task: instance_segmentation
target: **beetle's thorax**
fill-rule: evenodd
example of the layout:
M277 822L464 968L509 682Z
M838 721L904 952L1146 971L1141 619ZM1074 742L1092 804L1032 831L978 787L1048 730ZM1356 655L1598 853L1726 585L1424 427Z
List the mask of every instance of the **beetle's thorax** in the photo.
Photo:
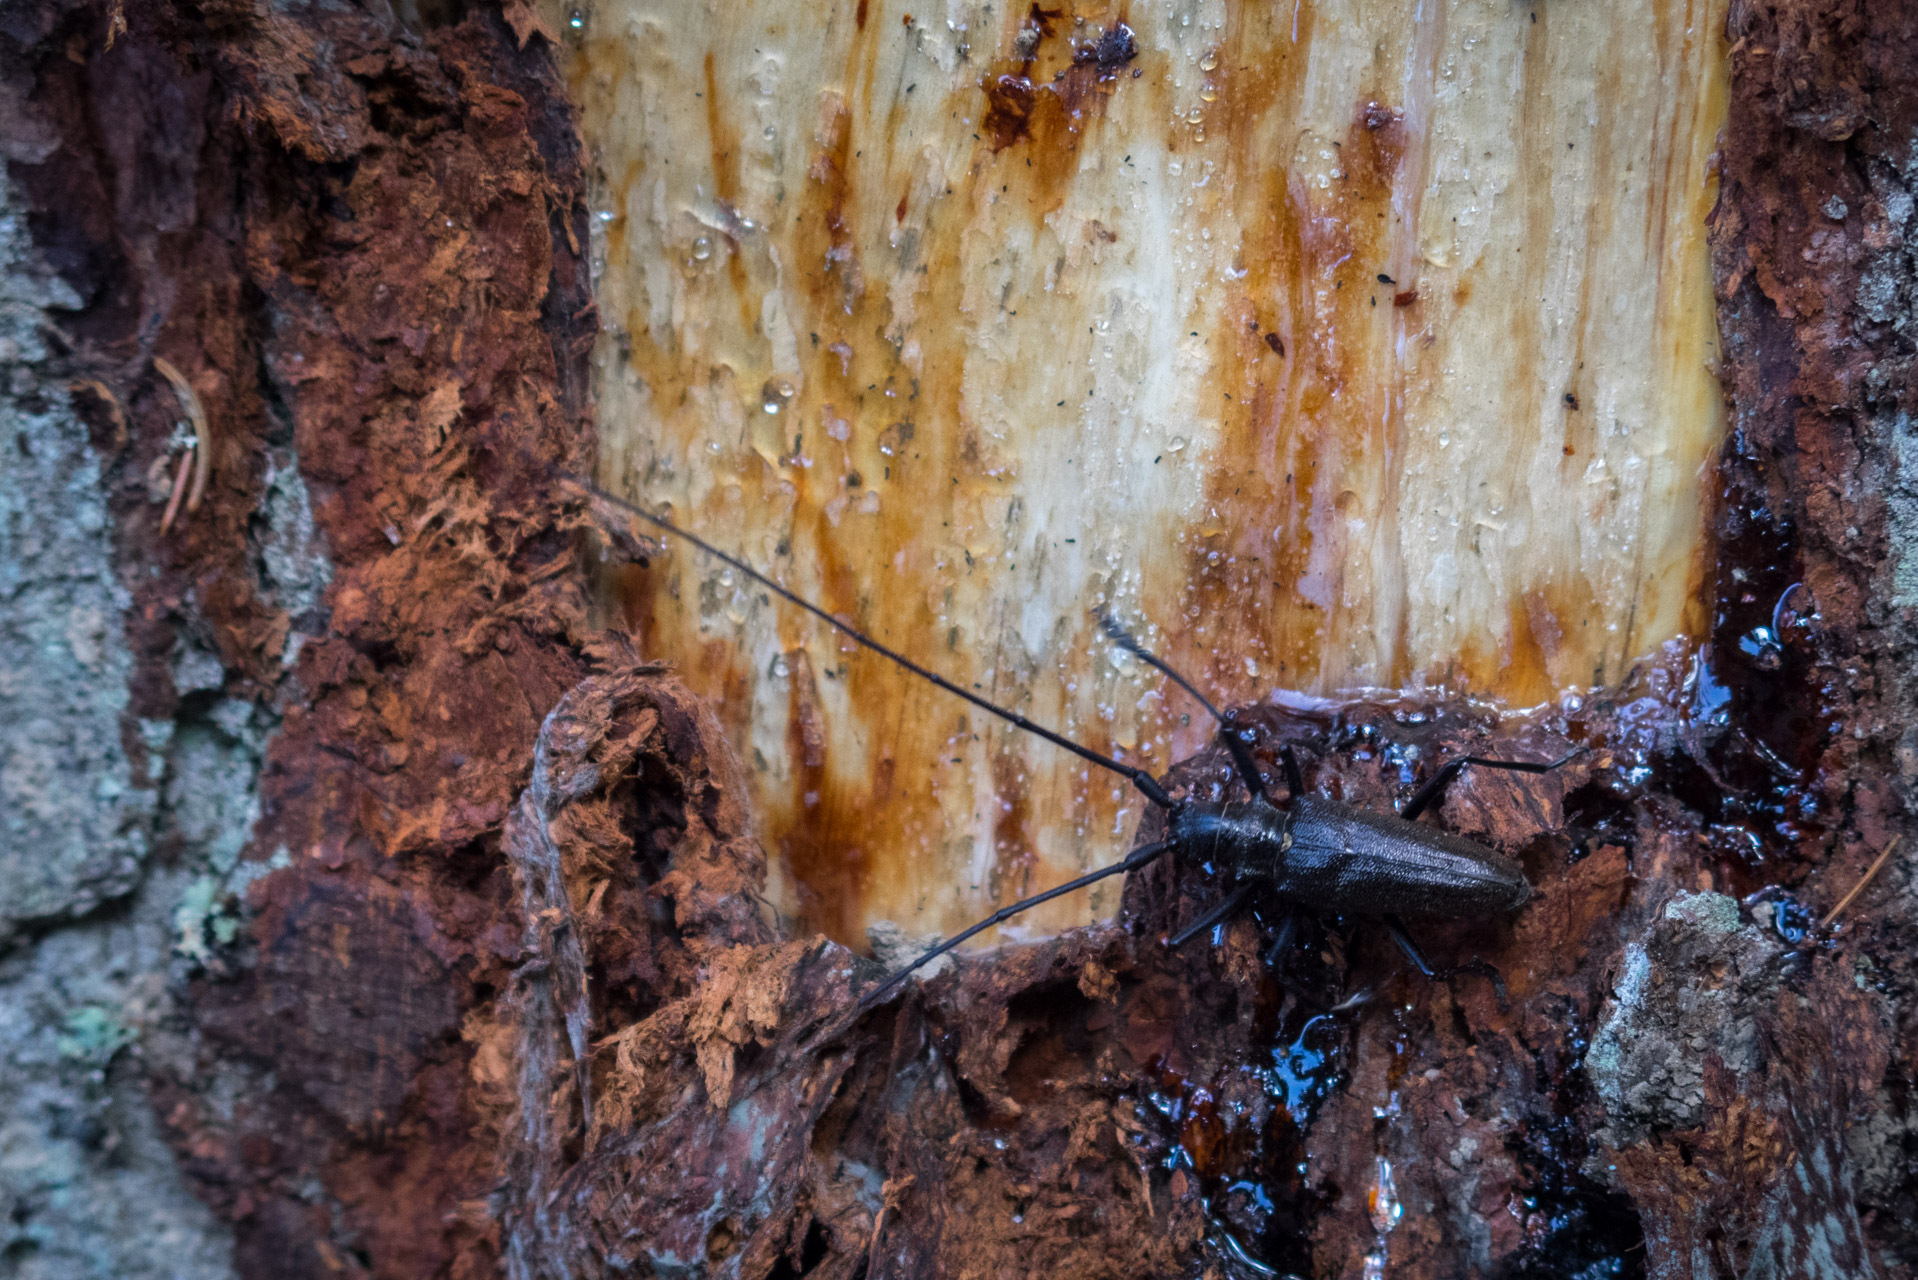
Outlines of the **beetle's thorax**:
M1283 877L1285 856L1291 844L1290 813L1260 798L1227 802L1188 802L1172 815L1167 835L1186 856L1206 861L1244 877L1277 881Z

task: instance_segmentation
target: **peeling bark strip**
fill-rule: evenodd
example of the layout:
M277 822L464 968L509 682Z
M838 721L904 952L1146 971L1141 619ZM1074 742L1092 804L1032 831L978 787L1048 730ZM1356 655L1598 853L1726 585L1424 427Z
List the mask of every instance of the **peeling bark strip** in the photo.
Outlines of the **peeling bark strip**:
M154 749L144 731L210 703L281 724L267 749L238 942L203 929L168 1051L140 1059L186 1174L234 1228L243 1276L1210 1276L1808 1276L1904 1275L1917 1267L1918 901L1910 856L1897 856L1827 938L1792 949L1900 828L1918 765L1908 661L1915 634L1913 438L1918 31L1904 5L1740 4L1716 246L1736 436L1723 460L1712 650L1648 661L1621 688L1520 724L1467 705L1405 701L1251 713L1262 757L1295 745L1315 789L1381 809L1445 757L1578 741L1593 750L1557 776L1463 778L1438 820L1523 861L1537 895L1518 920L1429 929L1432 952L1496 963L1511 993L1408 982L1380 937L1317 920L1280 976L1263 966L1256 922L1240 919L1177 953L1159 944L1218 894L1205 868L1166 862L1126 887L1124 922L957 963L816 1057L797 1046L879 967L767 924L757 897L766 874L729 751L706 707L590 623L576 512L550 485L593 455L583 358L594 336L575 140L535 22L481 11L419 35L349 9L21 4L0 25L7 169L66 320L44 335L84 395L129 605L125 755L136 775ZM180 402L153 357L178 369L206 415L204 499L162 537ZM1175 768L1170 784L1208 793L1231 775L1217 750ZM1318 1009L1367 989L1373 1000L1336 1017ZM90 872L73 893L119 892Z
M569 1274L565 1260L583 1253L578 1221L554 1203L558 1181L589 1117L592 1138L630 1122L646 1089L646 1069L637 1047L666 1026L691 1037L715 1108L727 1105L736 1045L752 1043L731 1020L713 1015L726 1006L737 983L738 957L769 936L751 904L764 877L763 857L739 827L736 778L725 784L725 748L710 714L655 664L623 665L609 675L589 677L565 696L545 719L534 754L531 780L505 825L503 850L512 867L525 926L521 960L492 1036L504 1037L517 1074L507 1104L515 1118L500 1135L506 1180L496 1197L506 1232L506 1270L515 1277ZM627 819L614 798L636 773L674 779L684 807L670 859L649 896L675 901L674 940L715 969L697 994L626 1028L604 1055L606 1084L596 1109L588 1036L594 1021L588 966L605 973L647 940L646 917L620 910L636 853ZM772 996L751 1002L750 1030L763 1035L776 1025L784 985L775 983Z
M603 743L622 692L630 694L637 672L614 684L591 678L573 690L545 718L534 753L531 781L506 823L502 846L518 884L520 911L525 922L521 964L514 973L510 1010L518 1026L512 1052L517 1066L518 1160L508 1160L514 1192L525 1202L526 1227L509 1231L508 1266L515 1275L529 1275L528 1236L543 1250L555 1246L545 1214L550 1168L556 1161L572 1107L589 1116L592 1106L586 1039L590 1020L585 956L579 923L563 878L561 855L551 824L567 806L596 790L603 774L586 752ZM615 748L614 769L630 763L639 738L656 726L656 715ZM569 1055L574 1088L569 1099L556 1041L562 1038Z

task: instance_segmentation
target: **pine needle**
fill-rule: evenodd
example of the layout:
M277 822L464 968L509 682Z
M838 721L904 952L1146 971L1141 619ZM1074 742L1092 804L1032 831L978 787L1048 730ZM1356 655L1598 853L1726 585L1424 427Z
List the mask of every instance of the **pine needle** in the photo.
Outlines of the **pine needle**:
M1901 843L1902 836L1894 836L1864 874L1819 923L1820 930L1828 927L1843 913L1874 879Z

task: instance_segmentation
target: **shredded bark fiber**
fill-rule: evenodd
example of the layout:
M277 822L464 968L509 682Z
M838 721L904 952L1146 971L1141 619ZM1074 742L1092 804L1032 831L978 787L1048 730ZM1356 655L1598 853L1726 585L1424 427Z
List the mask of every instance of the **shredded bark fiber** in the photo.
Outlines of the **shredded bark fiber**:
M1732 898L1672 892L1695 869L1700 825L1675 804L1643 796L1615 843L1568 857L1566 799L1587 794L1618 761L1603 755L1523 788L1496 774L1460 784L1446 821L1526 859L1538 896L1516 926L1492 922L1431 930L1439 954L1484 954L1502 968L1509 1000L1475 977L1438 985L1407 981L1377 933L1314 926L1281 987L1250 919L1180 953L1163 940L1217 893L1203 867L1169 865L1128 886L1126 922L962 963L814 1052L808 1044L881 969L823 942L708 943L699 984L594 1044L588 1087L568 1075L565 1009L519 1001L519 1158L505 1216L515 1273L537 1276L710 1269L716 1274L1255 1275L1248 1253L1307 1274L1355 1274L1380 1255L1405 1274L1645 1264L1630 1251L1694 1257L1707 1233L1741 1223L1791 1271L1820 1240L1855 1275L1871 1266L1843 1172L1843 1123L1885 1064L1876 1006L1831 965L1744 924ZM1360 719L1394 725L1356 767L1327 754L1307 784L1361 803L1383 803L1391 788L1378 763L1471 750L1556 754L1565 737L1503 741L1452 708L1364 707ZM1305 723L1265 714L1261 753L1361 736L1355 722ZM590 681L568 699L656 706L669 683L634 675ZM591 838L559 845L571 901L592 902L605 881ZM1231 785L1222 752L1178 769L1174 780L1200 794ZM1676 1145L1724 1157L1694 1187ZM1594 1037L1604 1053L1597 1099L1576 1068ZM1604 706L1565 725L1573 740L1616 722ZM1801 1157L1828 1172L1809 1186L1779 1176ZM1321 1011L1344 993L1371 989L1375 998L1341 1015ZM1274 1070L1274 1050L1318 1058L1317 1070ZM1659 1069L1689 1056L1699 1078L1669 1082ZM597 928L558 918L593 950ZM573 740L574 758L602 753L601 740ZM533 972L564 968L529 945ZM597 1099L583 1139L582 1087Z

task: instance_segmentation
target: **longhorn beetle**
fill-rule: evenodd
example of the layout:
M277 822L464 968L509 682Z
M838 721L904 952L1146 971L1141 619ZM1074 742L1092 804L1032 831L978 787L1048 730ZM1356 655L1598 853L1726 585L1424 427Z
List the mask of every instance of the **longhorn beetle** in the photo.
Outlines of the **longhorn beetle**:
M1530 898L1531 886L1519 865L1476 842L1415 821L1467 765L1536 774L1558 768L1584 749L1545 763L1464 756L1441 767L1395 815L1375 813L1307 792L1290 746L1280 751L1287 796L1283 808L1272 803L1244 733L1171 666L1155 656L1103 611L1099 621L1111 639L1157 670L1201 704L1217 724L1248 798L1221 802L1176 800L1149 774L1085 747L928 670L785 588L745 562L657 515L571 476L565 479L608 507L635 516L707 553L894 663L995 716L1125 778L1166 815L1165 838L1134 850L1122 860L1006 906L935 946L864 994L854 1012L875 1006L915 971L977 934L1040 904L1115 875L1137 870L1172 852L1213 862L1231 872L1233 888L1167 944L1174 947L1232 916L1257 894L1280 901L1284 908L1268 958L1280 960L1293 939L1299 908L1378 916L1409 961L1427 978L1444 979L1464 970L1485 973L1504 997L1498 972L1478 962L1436 971L1416 947L1400 919L1401 913L1457 918L1514 913Z

